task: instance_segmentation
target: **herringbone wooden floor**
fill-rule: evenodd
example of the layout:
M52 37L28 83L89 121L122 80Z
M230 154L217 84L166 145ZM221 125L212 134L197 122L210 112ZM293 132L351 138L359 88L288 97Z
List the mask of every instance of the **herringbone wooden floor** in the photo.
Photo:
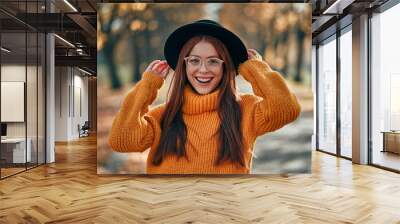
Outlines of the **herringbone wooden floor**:
M281 176L273 176L177 177L158 176L154 177L122 176L97 176L96 171L96 144L94 136L80 141L57 145L56 163L39 167L24 173L0 181L0 223L158 223L374 223L400 223L400 175L368 166L351 165L351 162L318 152L313 153L312 174Z

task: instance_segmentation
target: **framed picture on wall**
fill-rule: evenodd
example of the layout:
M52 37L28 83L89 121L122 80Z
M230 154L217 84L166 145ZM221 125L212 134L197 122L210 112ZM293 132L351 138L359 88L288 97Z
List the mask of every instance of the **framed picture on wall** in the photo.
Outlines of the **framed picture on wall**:
M2 81L1 84L1 122L24 122L24 111L25 89L25 82L10 82Z

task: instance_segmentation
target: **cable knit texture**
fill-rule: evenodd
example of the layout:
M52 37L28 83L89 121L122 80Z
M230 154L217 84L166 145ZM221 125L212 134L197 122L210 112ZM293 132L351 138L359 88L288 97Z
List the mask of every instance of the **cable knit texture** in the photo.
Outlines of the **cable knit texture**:
M218 115L218 90L206 95L199 95L189 86L185 88L184 94L183 117L187 130L187 141L185 147L187 158L183 157L179 158L174 155L167 155L159 166L152 165L152 161L161 136L161 120L165 107L165 103L150 110L149 105L156 99L158 90L162 86L164 79L150 72L144 72L142 79L126 97L119 112L115 117L109 137L109 144L114 151L121 152L142 152L150 147L150 151L147 161L147 174L244 174L250 172L253 146L257 136L276 130L293 121L299 116L301 108L295 95L290 92L283 77L276 72L271 70L267 63L253 59L247 61L239 66L239 73L252 85L255 95L249 94L241 95L239 103L242 111L242 130L244 142L244 154L246 167L227 161L218 165L214 165L218 155L219 140L218 133L220 122Z

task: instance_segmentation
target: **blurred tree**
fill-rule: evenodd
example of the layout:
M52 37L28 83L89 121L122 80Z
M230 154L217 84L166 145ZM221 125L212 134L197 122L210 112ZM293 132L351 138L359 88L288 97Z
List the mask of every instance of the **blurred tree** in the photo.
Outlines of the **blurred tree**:
M268 63L275 69L282 72L283 75L293 77L297 81L302 81L301 69L304 62L304 42L307 35L310 31L310 7L306 6L309 4L289 4L253 3L251 4L224 4L219 12L220 22L239 35L243 40L248 48L254 48L260 52ZM293 54L296 57L293 63ZM295 45L296 48L290 47Z
M166 3L161 4L141 3L121 3L119 4L101 4L98 19L98 51L104 55L111 79L111 84L114 89L122 85L118 75L117 62L129 63L132 69L129 75L131 81L136 82L140 80L142 72L151 61L157 59L163 59L163 44L168 36L173 30L182 25L205 17L206 3L186 3L182 4ZM310 32L309 20L305 19L310 13L310 7L298 7L302 4L268 4L264 3L240 4L222 4L218 14L219 22L240 36L245 43L247 47L257 49L274 69L281 71L283 75L292 77L297 81L302 81L302 68L304 64L304 43L307 36ZM116 46L124 42L119 49L116 62Z
M257 49L264 56L269 43L273 42L273 38L277 37L270 31L272 30L276 20L276 12L279 6L275 4L255 3L249 4L243 4L240 6L230 3L232 4L224 4L220 10L219 13L220 22L241 37L245 43L247 47Z
M305 39L307 35L310 35L311 31L311 26L309 21L311 21L311 6L308 4L303 4L303 6L297 8L297 13L295 14L296 18L296 21L294 25L297 41L297 54L296 58L297 60L294 80L298 82L302 82L303 80L302 71L302 67L304 63L303 57L304 58L305 45L304 43L306 39Z
M149 4L141 11L136 11L135 15L132 19L130 28L131 32L131 40L134 60L133 67L133 75L131 80L134 82L140 80L141 74L144 69L152 60L164 58L163 46L169 34L175 29L180 26L201 18L204 14L204 8L205 4L201 3L193 4L170 4L164 3L166 4ZM186 12L184 13L176 13L178 12Z
M292 49L289 48L290 44L290 37L292 34L292 29L291 29L293 22L293 4L283 4L279 9L277 13L278 18L275 22L275 26L274 27L276 32L273 32L279 37L275 43L275 48L276 46L275 52L280 53L283 60L283 66L281 69L282 74L288 77L289 76L290 63L289 56Z
M117 69L114 57L115 51L117 44L129 30L130 23L128 22L132 16L126 9L123 4L100 4L98 16L98 30L100 38L98 40L98 51L104 55L106 64L109 70L111 81L111 85L113 89L117 89L122 86L121 82L118 77Z
M257 50L262 54L264 59L275 69L282 72L283 76L287 76L288 45L287 45L289 38L289 30L287 26L286 15L287 10L289 4L277 4L253 3L251 4L243 4L239 6L236 4L224 4L219 12L220 22L239 35L243 40L248 48L253 48ZM241 16L239 21L236 16Z
M98 50L103 53L106 59L106 64L109 69L111 78L111 84L114 89L120 87L121 83L118 77L115 58L115 53L116 46L128 35L129 46L131 47L130 56L127 51L117 52L120 54L118 58L131 57L132 73L131 78L132 82L137 82L141 77L142 72L150 61L157 59L163 59L163 44L168 36L173 30L182 25L200 19L204 14L204 3L188 4L176 4L166 3L162 4L134 3L122 3L118 4L100 4L99 17L99 39Z

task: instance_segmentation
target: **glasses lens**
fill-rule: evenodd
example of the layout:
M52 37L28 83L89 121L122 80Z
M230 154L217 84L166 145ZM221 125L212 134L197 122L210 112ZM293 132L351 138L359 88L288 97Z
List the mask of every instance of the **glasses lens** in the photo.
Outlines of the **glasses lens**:
M194 66L195 66L195 67L200 65L201 61L199 58L195 57L189 57L188 60L189 65Z
M207 61L207 66L212 67L216 67L220 66L221 62L219 59L215 58L209 58Z
M190 66L194 68L198 68L200 67L202 63L204 63L202 59L198 57L194 56L188 56L190 57L185 58L185 60L188 66ZM217 58L209 58L205 60L205 65L207 68L214 69L220 67L223 62L223 61Z

